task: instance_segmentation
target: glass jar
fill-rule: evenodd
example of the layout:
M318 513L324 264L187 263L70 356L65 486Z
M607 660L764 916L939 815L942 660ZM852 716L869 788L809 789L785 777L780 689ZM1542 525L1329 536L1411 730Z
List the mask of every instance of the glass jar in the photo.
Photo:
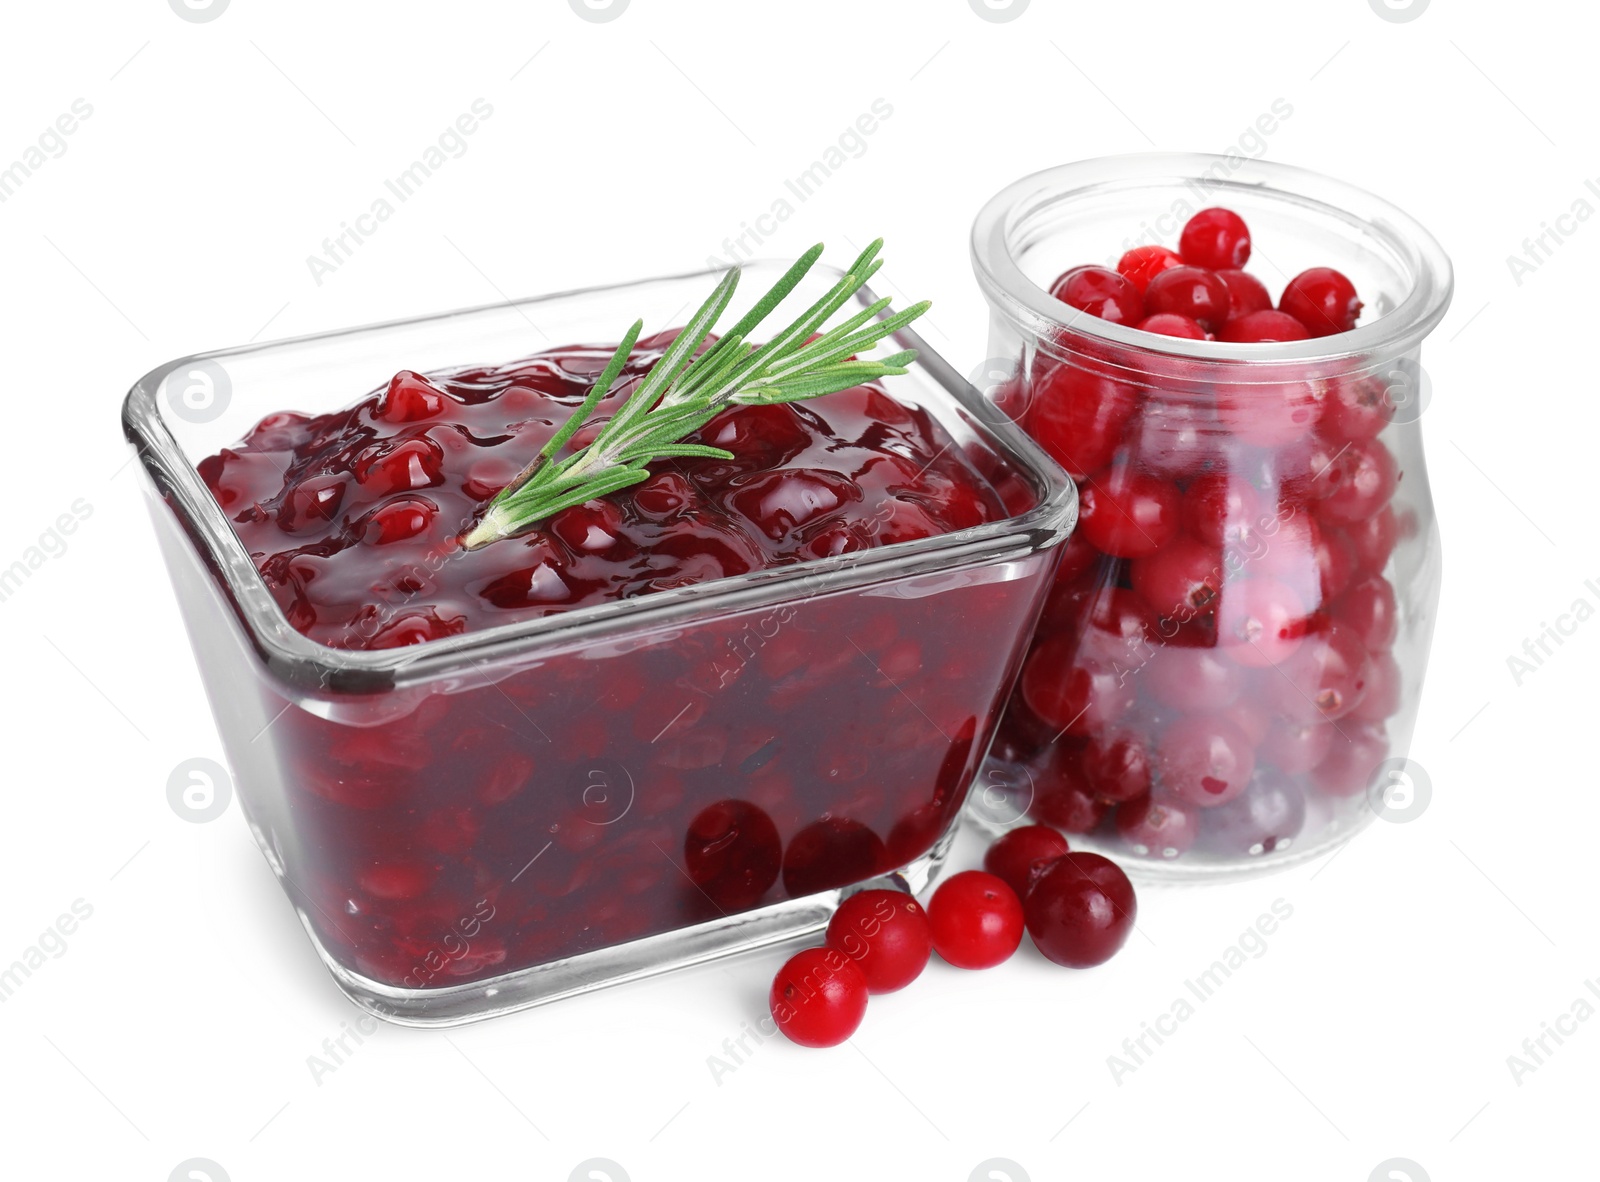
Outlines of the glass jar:
M195 466L289 403L312 414L334 410L402 367L428 371L526 356L533 324L552 341L605 341L635 317L664 326L700 301L716 277L700 274L555 296L181 359L151 372L129 392L122 417L146 478L155 524L248 824L327 967L350 998L384 1018L416 1026L463 1022L821 930L842 893L872 880L920 891L937 871L1011 685L1077 508L1073 486L1020 430L983 421L988 405L911 332L893 345L922 350L910 373L885 385L897 402L926 410L1012 515L965 530L722 579L392 649L336 650L292 628ZM840 273L820 266L788 298L797 310L822 296ZM785 268L750 265L744 283L761 290Z
M1007 186L980 211L972 233L974 267L991 309L987 392L1003 416L1024 425L1079 483L1083 508L972 808L993 828L1027 815L1065 830L1149 879L1199 879L1245 874L1324 854L1370 821L1410 740L1422 686L1440 583L1440 551L1418 423L1431 394L1418 351L1450 302L1451 268L1438 243L1412 219L1369 193L1293 167L1212 156L1155 154L1087 161L1047 170ZM1240 213L1253 234L1252 271L1278 286L1309 266L1333 266L1351 279L1366 308L1354 330L1294 342L1239 344L1156 335L1082 313L1048 294L1058 275L1081 263L1115 267L1124 250L1150 243L1173 247L1191 214L1216 205Z

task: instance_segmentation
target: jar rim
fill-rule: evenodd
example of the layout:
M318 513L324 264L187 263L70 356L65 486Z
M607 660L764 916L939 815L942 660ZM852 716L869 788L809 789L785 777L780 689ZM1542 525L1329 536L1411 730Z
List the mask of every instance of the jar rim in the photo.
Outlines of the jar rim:
M1407 352L1438 325L1449 305L1453 288L1451 263L1438 241L1413 217L1367 190L1297 166L1211 154L1155 152L1099 157L1056 166L1022 177L999 191L979 210L970 233L973 268L989 302L1036 335L1055 327L1130 350L1204 362L1253 364L1355 362ZM1180 338L1145 332L1089 315L1060 301L1024 273L1013 246L1017 225L1043 207L1094 193L1176 182L1196 184L1224 205L1227 191L1268 192L1323 215L1357 225L1387 246L1407 271L1412 287L1392 311L1349 331L1300 341L1245 344Z

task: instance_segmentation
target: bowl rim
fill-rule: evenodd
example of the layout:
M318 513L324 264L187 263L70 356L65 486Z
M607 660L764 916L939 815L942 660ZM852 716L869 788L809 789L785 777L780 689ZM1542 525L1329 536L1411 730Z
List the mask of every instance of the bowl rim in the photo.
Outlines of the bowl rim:
M906 328L894 334L895 347L919 352L911 367L924 401L940 401L1028 482L1037 502L1025 512L951 533L712 580L708 582L504 624L394 649L340 649L312 639L293 629L219 505L178 443L157 396L167 376L199 362L226 359L520 309L532 309L564 300L667 283L717 279L723 270L712 268L615 284L605 284L187 355L154 367L133 385L122 402L122 428L157 499L166 503L202 565L217 583L267 670L283 682L309 692L374 693L453 675L481 677L537 648L555 652L685 625L702 618L826 595L879 582L1017 560L1061 542L1076 525L1078 503L1075 484L1033 441L996 409L917 334ZM741 264L742 270L783 272L790 262L762 259ZM840 277L843 271L825 264L814 267L812 275ZM878 298L865 286L854 297L863 308Z
M1091 158L1048 168L1018 179L997 192L976 214L970 237L972 265L988 301L1030 332L1042 337L1059 328L1133 351L1205 362L1232 363L1319 363L1330 366L1407 352L1436 327L1448 308L1453 288L1452 266L1441 245L1416 219L1369 191L1311 170L1255 158L1198 153L1149 152ZM1409 270L1412 284L1405 298L1391 311L1349 331L1301 341L1246 344L1177 338L1146 332L1091 316L1060 301L1025 275L1011 246L1018 223L1044 206L1091 194L1176 183L1200 188L1210 204L1225 204L1228 191L1270 192L1307 210L1359 227L1382 241Z

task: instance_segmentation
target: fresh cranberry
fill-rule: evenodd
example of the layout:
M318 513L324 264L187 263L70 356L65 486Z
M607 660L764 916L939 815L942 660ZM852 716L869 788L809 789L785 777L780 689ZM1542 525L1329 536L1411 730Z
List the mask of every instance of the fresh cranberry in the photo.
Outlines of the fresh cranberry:
M1232 343L1252 343L1287 342L1307 339L1310 335L1305 326L1295 318L1281 311L1261 310L1225 322L1218 334L1218 339Z
M1258 279L1244 270L1221 268L1214 271L1227 287L1230 297L1229 319L1235 319L1272 308L1272 301L1266 286Z
M1164 270L1182 265L1184 260L1177 253L1159 245L1145 245L1130 249L1120 257L1116 270L1130 281L1142 296L1152 278Z
M1225 208L1211 207L1200 211L1191 217L1180 232L1179 252L1186 263L1213 270L1243 267L1250 257L1251 241L1247 225L1239 215Z
M777 828L766 812L750 802L728 799L706 806L691 821L683 843L687 876L723 911L745 910L754 905L777 881L783 852Z
M1314 338L1352 330L1363 306L1351 281L1337 270L1326 267L1314 267L1302 272L1289 281L1279 301L1279 310L1297 319Z
M1088 735L1112 723L1133 706L1135 690L1124 671L1080 652L1072 636L1059 636L1048 639L1034 650L1025 663L1021 681L1021 697L1039 718L1056 730L1075 735Z
M1140 673L1142 684L1155 701L1176 710L1187 712L1223 710L1237 698L1244 684L1244 673L1238 664L1213 649L1164 646L1156 650Z
M1045 764L1034 771L1034 794L1030 813L1041 821L1070 834L1087 834L1095 830L1111 807L1109 802L1095 794L1089 786L1082 770L1080 750L1058 743L1051 751Z
M1335 461L1337 480L1333 491L1318 503L1317 512L1327 521L1347 525L1367 520L1389 502L1399 482L1399 470L1393 456L1381 441L1374 440L1366 443L1349 443Z
M1384 727L1378 723L1353 723L1348 720L1340 724L1330 753L1310 774L1311 783L1324 794L1341 798L1357 797L1368 790L1377 767L1389 756L1389 746Z
M1207 331L1199 322L1185 315L1167 312L1162 312L1147 317L1137 324L1137 328L1146 332L1178 338L1201 340L1206 339Z
M1234 472L1217 471L1200 474L1191 482L1185 492L1182 504L1183 526L1197 538L1214 546L1238 545L1258 532L1262 520L1271 517L1273 507L1269 496Z
M953 876L938 887L927 906L934 948L944 960L958 968L978 969L992 967L1008 959L1020 944L1024 928L1023 907L1014 890L997 876L981 871L964 871Z
M1337 528L1317 526L1314 557L1317 570L1322 602L1327 603L1337 598L1350 584L1355 575L1356 562L1353 548L1346 534Z
M833 948L813 948L800 952L786 962L775 977L769 996L769 1008L776 1025L790 1040L802 1046L818 1048L835 1046L847 1040L858 1029L866 1010L869 992L866 977L856 962Z
M1068 473L1079 478L1110 463L1129 423L1139 407L1138 388L1095 374L1074 364L1051 364L1035 379L1034 394L1026 420L1027 430Z
M932 937L927 915L914 898L895 890L873 889L860 891L843 901L830 921L826 935L827 945L855 961L863 972L870 993L885 993L902 989L923 972L932 952Z
M1158 614L1183 620L1214 608L1221 593L1224 575L1222 554L1220 548L1181 534L1154 554L1133 560L1128 569L1133 587Z
M1209 808L1224 804L1243 792L1254 769L1255 750L1246 736L1234 723L1216 715L1190 715L1173 720L1156 740L1156 773L1162 787L1187 803Z
M1081 488L1078 528L1089 542L1103 553L1119 557L1135 558L1154 554L1176 534L1179 522L1180 495L1176 486L1167 481L1140 473L1126 466L1102 469L1087 477Z
M1091 788L1101 797L1112 802L1129 801L1148 792L1151 781L1151 762L1148 746L1139 734L1103 732L1092 736L1082 755L1084 773Z
M1279 776L1263 776L1258 774L1240 797L1218 808L1207 810L1202 817L1201 845L1207 850L1232 856L1259 856L1288 849L1303 827L1306 813L1304 792L1296 783Z
M1324 408L1322 423L1324 431L1335 439L1354 442L1365 442L1375 438L1392 420L1394 407L1386 384L1376 375L1361 376L1334 381Z
M1348 589L1333 609L1334 618L1349 627L1369 652L1387 651L1398 635L1398 613L1396 597L1392 585L1380 575L1369 576Z
M1136 854L1173 859L1190 848L1195 842L1198 824L1196 810L1172 800L1147 795L1118 806L1115 819L1118 835Z
M1026 897L1035 876L1045 863L1068 852L1068 841L1056 830L1046 825L1026 825L1007 831L991 844L985 854L983 865L985 871L1004 881L1020 899Z
M1370 516L1345 526L1344 534L1354 554L1357 570L1372 574L1382 573L1400 537L1401 529L1399 520L1392 507L1386 505Z
M1217 610L1217 639L1232 660L1245 667L1260 668L1281 664L1300 648L1307 630L1308 610L1300 595L1291 587L1279 580L1270 578L1249 578L1225 584Z
M1074 968L1087 968L1103 963L1122 948L1134 926L1137 908L1133 886L1123 871L1109 860L1090 852L1067 853L1048 866L1035 882L1025 906L1027 928L1040 952L1053 963Z
M1117 272L1095 266L1080 266L1069 270L1058 279L1050 291L1053 296L1072 307L1107 321L1132 325L1143 318L1144 308L1138 288L1127 278Z
M1303 721L1333 721L1343 717L1359 704L1371 675L1371 664L1366 650L1350 627L1335 622L1325 632L1307 637L1301 648L1279 666L1294 692L1283 694L1282 708L1290 717Z
M1297 774L1309 771L1323 759L1331 748L1334 736L1333 725L1319 721L1303 722L1293 719L1279 718L1274 720L1257 751L1258 756L1285 773Z
M1139 325L1149 331L1166 331L1148 327L1150 319L1163 315L1175 315L1197 322L1207 333L1218 330L1228 317L1231 299L1227 285L1213 273L1198 266L1185 265L1167 269L1152 277L1145 292L1145 309L1149 317Z
M1278 449L1309 436L1322 413L1319 390L1308 382L1270 382L1251 385L1232 383L1219 387L1217 398L1219 420L1232 436L1244 443L1261 448Z
M887 852L883 842L874 831L861 822L845 817L826 817L803 828L793 836L784 855L782 872L785 891L795 898L869 879L887 868Z
M1391 653L1383 651L1371 654L1372 663L1367 690L1357 705L1346 717L1357 722L1382 723L1400 711L1403 681L1401 668Z
M1223 433L1215 415L1212 400L1152 393L1147 399L1137 422L1130 429L1136 466L1144 471L1171 479L1186 479L1200 473L1216 460L1223 442Z

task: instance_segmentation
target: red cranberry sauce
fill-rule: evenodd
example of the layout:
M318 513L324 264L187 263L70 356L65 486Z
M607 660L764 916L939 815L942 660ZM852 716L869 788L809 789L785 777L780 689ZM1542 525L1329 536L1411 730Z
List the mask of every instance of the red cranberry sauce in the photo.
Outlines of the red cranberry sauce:
M332 959L384 984L425 989L484 979L875 877L922 857L956 817L1021 660L1017 642L1045 597L1054 557L1044 551L1013 565L902 576L842 591L809 581L792 599L567 648L552 645L459 679L381 693L290 701L269 692L259 745L274 748L282 786L251 798L252 821L268 835L303 913ZM202 469L296 627L322 642L351 647L386 646L951 530L1004 516L996 495L929 417L867 386L796 406L729 410L699 434L736 458L669 465L637 488L561 514L529 534L463 554L453 540L578 402L610 350L560 349L503 369L471 369L424 380L409 374L348 410L323 417L276 415ZM665 340L642 347L630 373L642 373Z
M567 419L611 356L606 346L556 348L511 365L424 376L407 371L348 409L320 416L286 413L269 415L237 446L201 462L200 470L295 629L338 649L390 648L604 602L962 529L1006 516L995 494L926 412L901 405L871 384L802 404L729 408L691 438L734 452L733 460L687 459L661 464L649 482L559 513L529 532L468 552L457 538ZM599 413L616 410L670 342L671 332L642 341Z

